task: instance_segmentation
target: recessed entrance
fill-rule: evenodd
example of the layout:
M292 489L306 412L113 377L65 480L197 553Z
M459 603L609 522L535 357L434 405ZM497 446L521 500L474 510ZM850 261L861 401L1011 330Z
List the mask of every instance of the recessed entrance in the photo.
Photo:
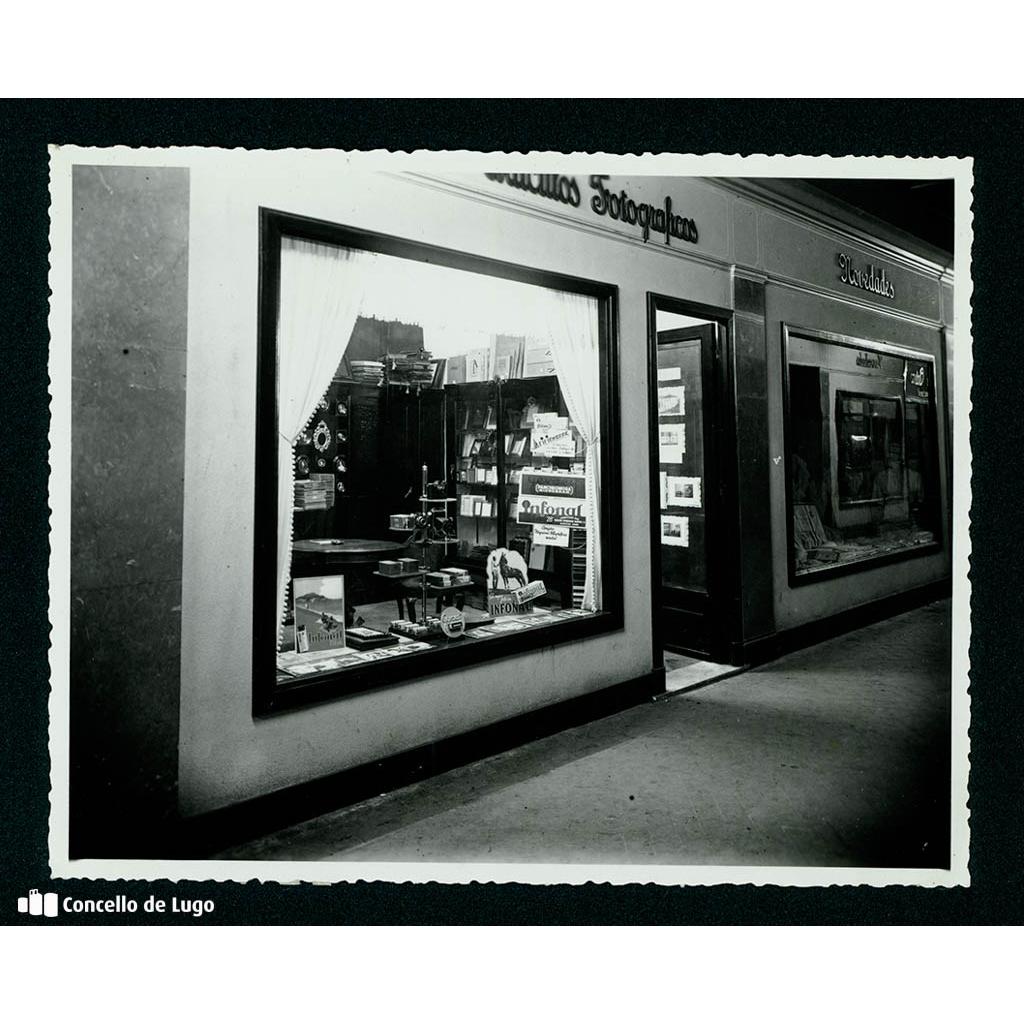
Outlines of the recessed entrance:
M729 527L736 508L729 497L734 455L728 361L728 319L703 309L661 296L651 296L649 306L651 369L652 558L654 578L656 636L664 649L708 661L727 662L735 628L732 617L736 587L735 531Z

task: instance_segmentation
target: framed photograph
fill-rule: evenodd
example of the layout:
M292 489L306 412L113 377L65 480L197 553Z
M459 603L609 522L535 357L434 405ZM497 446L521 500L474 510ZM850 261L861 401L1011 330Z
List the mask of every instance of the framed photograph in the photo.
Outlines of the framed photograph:
M685 416L685 386L681 385L677 387L660 387L658 391L658 411L659 417L678 416Z
M666 494L667 498L666 507L685 507L700 508L702 503L701 494L701 477L669 476L665 475L667 488Z
M659 462L664 463L677 464L682 462L686 449L685 425L681 424L667 424L661 423L659 427Z
M673 546L688 547L688 532L689 519L684 516L678 516L662 515L661 520L661 543L665 546Z

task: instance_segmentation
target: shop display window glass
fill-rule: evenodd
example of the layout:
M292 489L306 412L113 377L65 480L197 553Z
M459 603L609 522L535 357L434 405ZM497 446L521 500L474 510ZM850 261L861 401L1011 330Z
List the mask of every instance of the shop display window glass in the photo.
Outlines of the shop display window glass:
M273 661L272 686L257 686L264 710L343 693L609 629L619 609L618 563L618 545L610 544L609 437L610 289L548 277L387 239L268 214L265 218L261 369L274 377L261 383L258 489L274 490L276 519L257 539L257 578L271 582L269 547L273 547L273 599L255 602L255 658ZM274 416L274 473L270 474L266 438Z
M787 484L790 513L790 563L793 582L808 582L831 572L867 567L879 561L934 551L940 543L940 504L934 380L934 364L929 356L866 341L787 330L785 340L787 388Z

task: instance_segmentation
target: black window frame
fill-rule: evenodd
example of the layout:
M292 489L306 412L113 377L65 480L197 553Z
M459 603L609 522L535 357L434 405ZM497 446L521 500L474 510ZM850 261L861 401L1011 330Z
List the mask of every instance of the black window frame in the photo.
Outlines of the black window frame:
M788 583L791 588L812 585L855 573L866 572L909 559L936 555L943 549L944 543L941 526L943 519L941 510L936 519L935 541L857 561L837 564L831 567L798 574L796 568L792 462L792 441L789 350L791 339L799 338L861 351L868 351L901 359L929 363L931 367L931 380L935 382L935 357L923 350L816 329L805 328L784 322L781 326L782 338L784 474L787 548L787 567ZM937 449L939 435L939 421L938 396L933 386L928 406L935 432ZM940 460L936 451L931 468L936 480L936 499L941 503ZM907 396L905 383L903 393L900 397L902 417L906 415ZM901 422L901 429L905 438L906 422ZM871 397L890 398L897 396L879 395Z
M538 269L381 233L263 207L259 209L259 272L257 343L252 634L253 717L261 717L441 674L622 630L624 626L622 549L618 289L615 285ZM405 658L391 659L285 683L279 682L276 664L277 632L276 588L278 387L277 326L280 284L281 239L286 236L404 258L594 297L598 300L601 433L602 610L592 614L476 643L456 644Z

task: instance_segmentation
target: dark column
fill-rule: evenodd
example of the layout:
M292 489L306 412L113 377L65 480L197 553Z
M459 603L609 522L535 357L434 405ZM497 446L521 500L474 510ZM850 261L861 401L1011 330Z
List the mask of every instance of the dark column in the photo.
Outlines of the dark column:
M77 166L73 172L72 358L70 856L135 856L161 852L164 833L175 817L180 673L183 486L185 412L189 190L188 171L182 168Z
M741 604L744 643L774 633L771 534L769 504L769 471L765 317L765 280L738 274L734 276L736 424L740 537Z

